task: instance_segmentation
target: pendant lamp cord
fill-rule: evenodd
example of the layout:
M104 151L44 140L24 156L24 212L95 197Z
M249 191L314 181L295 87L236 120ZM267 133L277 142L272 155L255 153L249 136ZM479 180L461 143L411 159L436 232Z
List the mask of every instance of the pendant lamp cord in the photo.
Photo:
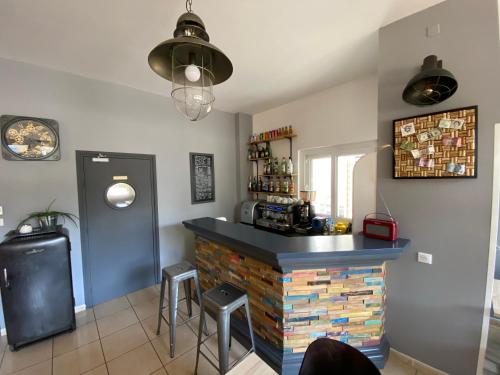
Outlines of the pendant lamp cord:
M186 0L186 9L188 13L192 13L192 0Z

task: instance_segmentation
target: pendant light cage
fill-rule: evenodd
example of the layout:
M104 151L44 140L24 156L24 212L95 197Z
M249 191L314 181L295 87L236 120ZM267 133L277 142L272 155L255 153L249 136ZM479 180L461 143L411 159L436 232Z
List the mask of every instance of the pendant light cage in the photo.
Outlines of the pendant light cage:
M179 44L174 47L172 53L172 88L171 95L174 101L175 107L191 121L197 121L202 119L208 115L212 109L212 105L215 100L213 89L214 76L212 72L212 62L211 53L203 45L183 44Z

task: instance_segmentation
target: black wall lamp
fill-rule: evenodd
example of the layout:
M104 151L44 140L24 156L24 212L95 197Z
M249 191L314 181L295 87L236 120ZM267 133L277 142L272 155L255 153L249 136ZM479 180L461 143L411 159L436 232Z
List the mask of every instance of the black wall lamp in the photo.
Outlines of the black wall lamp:
M433 55L429 55L424 59L421 71L409 81L403 92L402 97L405 102L419 106L426 106L440 103L451 97L456 91L458 87L458 82L452 73L442 67L442 60L438 60L437 56Z

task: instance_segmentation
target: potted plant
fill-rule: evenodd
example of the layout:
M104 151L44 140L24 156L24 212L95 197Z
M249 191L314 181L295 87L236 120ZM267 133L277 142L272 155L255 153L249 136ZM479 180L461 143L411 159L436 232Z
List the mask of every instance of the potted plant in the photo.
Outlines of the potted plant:
M20 223L18 227L33 219L38 221L39 225L42 230L52 229L56 227L58 222L58 218L69 219L76 227L78 218L76 215L69 213L60 211L56 211L51 209L55 199L54 199L44 211L32 212Z

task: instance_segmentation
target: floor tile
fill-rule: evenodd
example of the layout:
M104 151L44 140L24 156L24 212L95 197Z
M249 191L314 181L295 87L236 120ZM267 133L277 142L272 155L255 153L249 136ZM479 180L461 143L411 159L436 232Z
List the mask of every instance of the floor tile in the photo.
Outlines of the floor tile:
M53 358L53 375L67 375L80 374L98 367L104 363L104 359L100 342L96 341L64 354Z
M0 358L3 354L4 350L6 350L7 346L7 337L5 336L0 336Z
M67 333L54 337L54 357L59 355L73 350L79 347L95 341L99 339L96 322L92 321L87 324L77 328L75 331Z
M140 320L143 320L154 315L157 316L158 314L159 306L159 302L158 298L157 298L150 300L141 302L135 305L133 305L133 309L134 309L137 315Z
M156 334L157 330L158 321L158 317L156 315L148 318L142 321L141 322L142 326L148 337L151 340L157 337L158 335ZM165 334L169 332L169 330L168 326L164 320L162 318L161 323L160 335Z
M168 375L165 369L162 366L162 368L158 370L151 374L152 375Z
M98 305L94 307L94 312L96 319L101 319L105 317L130 307L130 305L126 297L123 296L104 303Z
M8 374L34 365L42 362L52 357L52 339L46 339L46 340L20 348L17 352L12 352L8 349L6 349L0 370L0 375Z
M217 331L217 324L216 322L210 315L206 314L205 317L207 323L207 327L209 334L213 333ZM199 327L199 317L194 318L194 319L187 323L196 335L198 335Z
M95 317L93 308L90 308L76 313L76 321L77 327L79 327L87 324L91 322L91 321L95 321Z
M131 307L127 309L123 310L116 313L97 320L97 324L99 332L101 338L127 327L137 322L138 320L134 311Z
M127 352L140 346L148 341L148 338L139 323L136 323L124 329L105 337L101 340L105 358L107 362L112 360Z
M196 348L193 348L165 366L168 374L175 375L192 375L194 372L196 360ZM209 375L217 375L218 371L202 356L200 355L199 359L198 374Z
M145 288L129 294L127 296L128 299L132 305L135 305L155 299L159 297L159 290L154 286L150 286L152 287Z
M108 375L108 373L106 365L102 365L94 369L84 373L83 375Z
M147 375L157 370L162 368L162 364L151 344L148 342L146 344L124 354L108 363L109 375Z
M51 375L52 373L52 359L49 359L36 365L29 367L14 373L11 375Z
M409 364L405 363L399 359L396 355L391 354L384 368L381 372L382 375L416 375L416 369L412 368Z
M176 339L176 343L175 358L179 356L188 351L197 345L197 338L190 328L185 325L177 327ZM164 365L172 361L172 358L170 358L170 341L168 332L155 338L151 341L162 362Z
M231 369L226 375L249 375L253 374L266 375L279 375L259 357L254 353L252 353L236 366Z
M229 353L229 363L230 367L231 367L247 353L247 349L243 346L233 337L231 347ZM205 341L206 346L216 359L218 361L219 356L218 355L218 342L217 333Z

